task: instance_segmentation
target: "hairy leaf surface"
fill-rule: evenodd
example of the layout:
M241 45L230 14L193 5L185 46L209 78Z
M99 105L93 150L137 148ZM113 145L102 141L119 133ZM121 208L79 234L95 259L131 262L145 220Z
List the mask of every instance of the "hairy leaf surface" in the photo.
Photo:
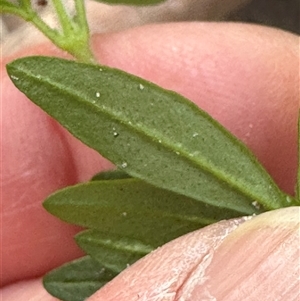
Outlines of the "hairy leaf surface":
M142 241L145 244L155 247L159 246L177 237L223 219L231 218L240 216L239 212L223 208L214 207L198 201L163 189L157 188L140 180L129 178L129 179L98 181L93 181L65 188L49 196L46 200L43 205L49 212L65 221L101 231L105 233L114 234Z
M92 230L88 230L78 234L75 238L78 244L85 252L104 266L108 268L113 271L119 271L124 269L135 262L155 249L152 246L144 244L143 242L122 236L114 235L110 233L104 233L100 231Z
M110 160L131 176L142 179L154 185L201 201L213 205L240 211L243 214L252 214L258 211L251 203L258 203L266 209L275 209L286 205L286 196L279 189L272 179L247 148L217 122L191 102L174 92L165 90L149 82L116 69L94 65L82 64L57 58L41 57L26 57L10 63L7 68L15 85L34 102L56 119L75 136Z
M43 283L48 292L54 296L64 301L83 301L115 277L120 271L116 272L108 269L94 259L89 256L86 256L68 263L48 273L43 279Z

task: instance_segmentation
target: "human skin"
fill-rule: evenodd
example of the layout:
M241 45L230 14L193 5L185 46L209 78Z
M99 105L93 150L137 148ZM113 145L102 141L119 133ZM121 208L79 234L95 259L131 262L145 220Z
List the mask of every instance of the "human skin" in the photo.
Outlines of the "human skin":
M93 50L101 63L122 69L152 81L166 88L176 91L192 100L209 113L249 146L282 189L292 194L296 183L297 155L297 116L299 108L299 38L294 35L273 29L250 25L218 23L181 23L177 24L152 25L114 34L93 36ZM41 300L56 300L45 293L39 280L20 281L39 277L52 268L81 255L80 251L72 240L72 236L79 229L63 223L45 212L41 205L43 199L50 193L60 188L88 179L96 172L110 168L112 165L95 152L75 139L16 89L10 81L4 69L5 64L14 58L3 58L1 69L2 103L1 163L2 175L1 183L2 249L1 278L3 300L30 300L39 296ZM170 243L131 267L90 299L115 301L124 300L203 300L204 293L217 296L217 300L246 300L250 292L244 289L237 293L230 283L236 283L251 288L260 284L260 289L251 291L251 300L262 300L262 283L270 289L263 300L274 300L272 293L285 292L281 300L297 300L299 293L295 280L299 275L299 208L292 208L271 212L248 221L227 222L195 232ZM37 54L50 55L63 55L49 44L44 44L25 49L15 57ZM200 277L192 277L201 268L205 273ZM244 263L245 275L238 269ZM201 279L209 279L205 288ZM158 295L158 287L163 288ZM284 290L289 284L291 289ZM248 254L257 254L254 258ZM225 261L225 267L219 267ZM175 267L180 267L172 274ZM239 223L243 224L235 229Z

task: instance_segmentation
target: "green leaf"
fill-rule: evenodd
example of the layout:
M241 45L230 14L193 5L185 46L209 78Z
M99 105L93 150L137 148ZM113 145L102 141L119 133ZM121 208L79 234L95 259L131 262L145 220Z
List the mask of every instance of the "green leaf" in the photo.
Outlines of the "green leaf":
M68 263L48 273L43 279L43 283L46 290L52 295L64 301L83 301L111 280L118 274L114 271L112 271L102 265L97 261L89 256L86 256Z
M115 170L105 171L98 173L92 177L91 181L109 180L124 179L130 178L132 177L123 171L118 169Z
M265 170L246 147L217 122L191 102L174 92L165 90L149 82L116 69L101 66L82 64L57 58L41 57L29 57L15 60L6 67L15 85L33 101L57 120L75 136L110 160L131 176L142 179L154 185L213 205L237 210L244 214L252 214L258 211L252 204L257 202L268 210L286 206L286 198Z
M144 244L143 242L122 236L114 235L110 233L104 233L99 231L93 230L87 230L76 235L75 239L79 246L88 254L106 267L113 271L117 272L123 270L128 266L132 264L155 249L152 246Z
M157 247L177 237L223 219L226 219L240 216L239 212L234 211L222 208L213 207L188 197L182 196L166 190L158 188L137 179L121 179L123 180L103 181L94 181L77 185L63 189L49 196L43 204L47 211L67 222L99 230L106 233L130 238L141 241L145 244L153 247Z
M165 0L93 0L95 1L110 4L119 4L134 5L138 6L151 5L161 3L167 1Z

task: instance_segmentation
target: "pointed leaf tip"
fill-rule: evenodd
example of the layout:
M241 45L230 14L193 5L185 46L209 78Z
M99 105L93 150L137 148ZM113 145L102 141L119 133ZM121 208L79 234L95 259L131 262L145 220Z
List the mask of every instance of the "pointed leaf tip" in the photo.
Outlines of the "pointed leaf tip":
M153 247L157 247L177 237L223 219L227 219L240 216L240 212L222 208L214 207L190 198L162 189L153 186L138 179L129 178L127 179L113 180L93 181L65 188L49 196L43 205L49 212L67 222L94 229L107 233L118 235L120 237L126 237L143 242L145 244Z
M69 262L58 268L51 271L43 277L43 284L46 290L52 295L64 301L84 301L99 289L115 277L117 273L108 269L89 256L86 256L79 259Z

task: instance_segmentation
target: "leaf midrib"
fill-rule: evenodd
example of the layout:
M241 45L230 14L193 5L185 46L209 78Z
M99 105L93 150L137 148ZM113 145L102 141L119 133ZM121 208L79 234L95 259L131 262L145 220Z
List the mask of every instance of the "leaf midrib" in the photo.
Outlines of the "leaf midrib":
M90 107L107 116L114 121L122 124L122 126L126 127L145 137L149 140L154 141L156 145L162 146L167 150L184 160L194 167L201 168L201 172L204 172L211 175L216 178L220 182L224 182L230 187L239 193L243 193L246 197L247 196L253 200L257 200L256 196L250 192L252 191L245 188L247 187L241 182L229 180L232 176L227 174L220 169L216 168L216 165L212 163L208 164L206 159L204 157L197 155L201 162L195 160L184 150L177 148L175 143L174 145L165 143L165 141L169 140L166 136L161 136L161 138L154 138L147 133L146 128L138 125L135 128L132 123L129 119L124 119L116 117L121 114L116 114L114 110L107 110L105 105L102 107L98 105L85 100L85 95L78 93L72 93L72 90L63 86L58 83L53 86L52 81L44 81L50 85L50 86L56 88L61 92L62 89L66 95L70 95L74 98L79 102ZM179 151L179 155L175 154ZM148 179L142 179L148 181L149 183Z
M184 150L177 148L176 143L172 149L172 144L165 143L170 140L162 135L163 139L155 139L147 134L146 127L138 126L134 127L130 124L128 119L117 117L121 114L115 114L115 111L111 109L107 111L106 106L102 107L85 100L86 95L83 95L80 91L76 90L76 94L69 88L60 84L56 81L51 80L49 77L42 77L44 84L49 86L53 90L71 97L79 103L85 106L89 106L95 111L107 117L111 120L119 123L126 128L137 133L139 135L144 135L143 137L153 142L154 141L156 146L163 146L164 149L175 155L176 151L180 153L180 160L185 161L193 167L196 167L200 172L205 173L215 178L220 183L226 183L231 190L234 191L240 195L244 195L254 201L260 200L258 202L270 210L275 208L268 208L269 201L264 198L261 198L261 195L257 195L251 192L251 189L247 189L247 186L236 178L233 182L233 177L220 169L216 168L216 165L210 162L211 169L207 160L198 154L199 161L197 161ZM20 68L16 70L35 80L41 82L40 76L36 76L31 72L27 72ZM156 183L140 175L135 175L135 173L130 171L130 167L128 167L129 173L147 182L159 187ZM227 138L233 138L224 131L223 134L226 134ZM195 196L191 195L190 197L198 200ZM171 190L168 188L162 186L165 190ZM177 194L185 194L176 191ZM77 138L82 139L75 134L74 134ZM85 142L88 145L93 148L93 146ZM259 169L262 169L259 164ZM112 118L112 112L114 113ZM157 140L163 140L160 142ZM276 196L277 201L279 201ZM198 108L194 105L198 109Z

